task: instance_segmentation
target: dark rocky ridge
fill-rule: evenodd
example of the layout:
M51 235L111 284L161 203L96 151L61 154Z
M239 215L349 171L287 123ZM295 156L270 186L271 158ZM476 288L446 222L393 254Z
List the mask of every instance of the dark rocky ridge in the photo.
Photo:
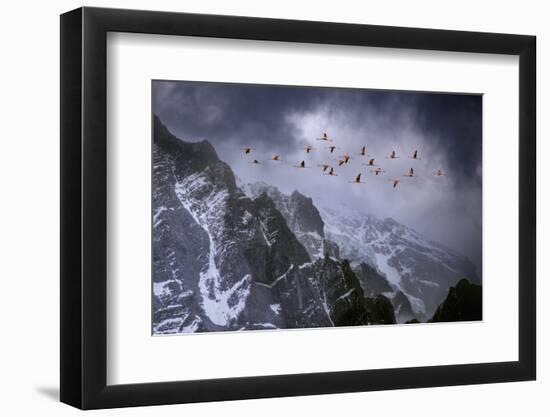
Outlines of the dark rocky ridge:
M369 324L396 324L396 319L391 301L388 298L381 294L374 297L366 298L367 309L369 318Z
M383 276L372 266L363 262L356 267L354 271L360 281L366 296L371 297L384 293L393 291L393 289L390 285L386 278Z
M401 291L397 291L391 300L393 306L395 311L396 320L400 323L404 323L412 320L417 319L415 315L410 301L408 297Z
M243 187L246 193L253 198L265 193L272 199L278 209L286 220L288 225L298 239L304 246L312 258L322 258L327 254L339 259L340 253L338 245L334 242L325 238L324 223L320 214L312 199L305 196L296 190L289 195L280 192L279 188L263 183L245 184Z
M450 288L447 296L441 305L439 305L430 322L444 322L467 321L477 321L482 320L482 286L470 282L466 279L462 279L455 286Z

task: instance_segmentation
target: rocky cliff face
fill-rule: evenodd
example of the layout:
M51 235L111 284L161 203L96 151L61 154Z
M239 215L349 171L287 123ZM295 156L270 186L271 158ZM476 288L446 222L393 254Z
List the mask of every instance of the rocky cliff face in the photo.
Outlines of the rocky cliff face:
M367 324L366 304L361 286L349 265L330 255L313 258L308 251L318 253L323 244L323 223L311 201L297 192L289 199L286 211L264 191L251 199L237 187L232 169L219 159L213 147L206 141L194 143L184 142L173 136L156 118L154 124L153 165L153 332L157 334L187 332L331 326L358 324Z
M381 294L372 297L366 298L367 308L370 324L396 324L396 319L391 301L388 298Z
M254 198L264 193L272 199L278 209L286 220L289 227L293 232L297 238L304 246L312 259L323 258L327 253L331 256L339 258L339 249L336 243L326 239L323 220L317 208L313 203L312 199L305 196L296 190L289 195L280 192L278 188L259 182L260 183L246 184L242 186L243 191L252 198Z
M379 294L388 293L392 292L393 289L385 277L374 267L365 263L361 263L353 270L358 278L367 297L373 297Z
M396 291L394 295L391 298L392 305L393 305L397 322L402 323L413 320L417 319L412 307L411 303L408 297L401 291Z

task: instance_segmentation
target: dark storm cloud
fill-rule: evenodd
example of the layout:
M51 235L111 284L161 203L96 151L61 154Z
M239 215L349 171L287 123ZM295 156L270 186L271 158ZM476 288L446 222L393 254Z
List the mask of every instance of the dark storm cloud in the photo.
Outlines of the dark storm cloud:
M447 157L449 169L460 179L474 179L481 183L480 169L482 150L482 101L481 96L472 95L437 94L423 95L415 95L419 128L436 138L436 143L440 147Z
M263 143L267 150L275 145L284 152L295 144L296 126L286 117L297 113L311 111L329 102L328 116L345 114L350 125L361 126L373 111L378 115L379 130L384 130L388 133L386 139L390 148L392 140L397 140L397 131L392 135L396 125L395 120L401 117L400 113L406 110L414 112L416 128L429 138L432 144L445 155L448 168L453 171L455 180L466 182L474 178L481 181L478 170L481 160L481 97L476 95L442 94L351 89L263 86L239 84L155 81L153 91L154 111L178 136L192 140L206 138L211 141L231 142L238 146L245 146L249 140L255 144Z
M267 145L274 143L283 148L292 146L294 141L293 126L286 119L286 115L310 109L322 100L323 94L310 89L284 88L266 86L259 89L252 86L236 84L204 83L177 83L156 81L154 87L154 112L168 125L184 137L201 138L217 141L232 142L236 145L244 146L249 138L256 146L259 141Z
M431 238L468 255L477 266L481 276L481 174L482 98L476 95L442 94L354 89L266 86L239 84L153 81L153 110L174 134L183 140L194 141L205 139L213 143L221 159L228 163L244 182L265 181L289 192L295 188L313 197L316 203L328 206L342 204L351 209L370 212L380 217L391 216ZM328 154L322 143L315 141L325 130L334 138L341 154L348 151L355 155L364 144L387 171L387 178L401 178L412 162L407 157L418 148L422 160L414 162L422 177L410 187L403 186L398 193L389 192L387 179L369 179L368 192L352 186L342 201L342 184L322 177L313 169L298 173L291 167L304 158L304 147L311 143L316 149L308 158L308 164L335 163L333 155ZM256 147L255 157L264 158L278 152L288 161L286 165L265 163L260 170L248 163L240 149L244 146ZM345 183L350 179L343 177L361 171L370 176L359 157L355 156L347 171L340 171L339 179ZM395 162L389 162L383 157L395 148L402 158ZM441 181L432 175L435 168L443 168L450 174Z

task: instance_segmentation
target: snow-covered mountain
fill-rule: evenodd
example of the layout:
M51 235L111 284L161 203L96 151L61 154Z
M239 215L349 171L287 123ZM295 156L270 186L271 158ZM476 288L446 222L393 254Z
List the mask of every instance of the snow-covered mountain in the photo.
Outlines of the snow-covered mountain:
M390 218L380 219L374 216L357 213L347 213L321 207L320 212L325 224L325 236L339 245L341 257L349 260L353 264L366 263L372 265L385 275L394 290L403 292L410 301L413 310L419 320L429 318L448 293L449 288L465 277L474 282L480 282L474 265L464 256L448 248L424 238L414 230Z
M403 225L390 218L382 219L367 214L317 207L311 199L294 190L290 196L281 192L275 187L260 182L241 186L243 190L252 197L265 193L270 196L287 221L290 228L304 245L313 259L322 256L327 252L338 258L349 260L362 285L366 296L384 294L393 302L398 322L404 322L413 318L425 320L431 317L437 307L445 297L450 287L462 278L466 277L475 282L479 281L473 264L465 257L443 246L424 238L414 230Z
M153 165L153 328L154 334L209 331L309 327L369 324L366 301L360 284L348 263L331 256L312 258L293 232L271 198L265 192L255 198L248 198L236 184L234 175L230 167L219 159L213 147L206 141L194 143L185 142L175 137L155 117L154 124ZM315 232L315 218L310 225L298 215L293 227L303 227L303 236ZM300 206L301 201L293 201L293 205Z

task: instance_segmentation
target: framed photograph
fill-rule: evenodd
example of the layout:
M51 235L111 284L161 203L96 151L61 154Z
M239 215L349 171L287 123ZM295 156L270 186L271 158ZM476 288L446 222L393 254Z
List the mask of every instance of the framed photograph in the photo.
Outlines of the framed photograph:
M535 37L530 36L240 17L93 8L81 8L61 15L61 402L86 409L534 380L536 375Z

